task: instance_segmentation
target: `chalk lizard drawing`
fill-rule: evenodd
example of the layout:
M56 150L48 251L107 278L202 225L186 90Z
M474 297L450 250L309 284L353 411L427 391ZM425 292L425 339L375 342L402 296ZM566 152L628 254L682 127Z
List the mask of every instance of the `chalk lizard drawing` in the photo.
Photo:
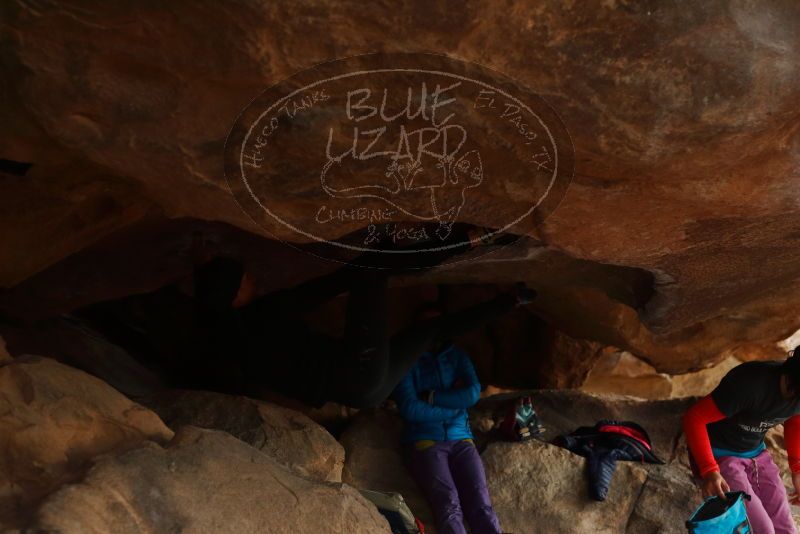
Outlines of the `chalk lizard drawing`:
M320 178L323 190L333 198L379 198L404 213L419 220L438 221L437 235L442 241L448 237L466 200L466 191L482 184L484 177L483 163L478 150L469 150L456 159L455 155L440 157L430 157L427 165L423 165L423 154L415 159L398 159L390 157L384 176L389 179L388 185L371 184L348 187L330 185L343 180L334 173L341 168L343 159L329 159L323 167Z

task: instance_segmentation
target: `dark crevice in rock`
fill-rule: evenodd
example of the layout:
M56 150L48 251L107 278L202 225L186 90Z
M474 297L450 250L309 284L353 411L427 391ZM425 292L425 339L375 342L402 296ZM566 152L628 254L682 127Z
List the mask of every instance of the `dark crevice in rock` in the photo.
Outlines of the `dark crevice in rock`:
M162 377L180 343L172 341L166 349L149 334L125 324L121 318L141 315L144 295L157 295L152 313L163 317L161 328L163 334L181 333L191 313L191 272L197 257L198 240L206 256L226 255L241 259L254 277L259 295L289 287L339 268L341 264L320 261L311 244L297 249L227 225L187 219L169 220L153 218L117 232L0 295L0 310L23 323L37 318L30 331L53 331L41 321L56 321L63 313L73 313L111 342L146 365L155 374ZM484 301L505 290L510 283L522 280L548 294L541 307L558 306L562 295L578 288L592 288L631 308L641 307L650 296L652 278L646 271L574 259L524 238L521 249L516 243L480 260L392 279L390 321L394 330L406 324L427 294L441 286L448 310L453 311ZM582 341L584 332L577 331L569 335L549 317L538 310L519 309L460 340L476 362L482 382L511 387L578 387L599 353L601 345ZM309 313L307 323L327 335L340 336L345 299L338 298ZM472 280L462 283L458 277L470 278L475 266L482 271ZM61 347L52 347L40 352L57 354ZM496 278L485 281L487 265ZM103 276L87 277L86 272L103 272ZM574 307L563 309L567 316L573 315ZM588 313L579 320L591 322Z
M465 261L396 278L393 284L406 289L398 293L392 304L410 307L416 291L435 286L452 286L455 306L478 295L489 296L515 282L523 281L540 292L530 309L548 326L576 340L587 340L628 350L661 370L674 374L700 368L741 339L746 339L752 326L719 318L719 327L711 328L700 322L658 337L648 329L648 318L669 308L676 297L677 286L669 275L658 271L579 259L530 238L522 238L507 247L487 247L491 252L472 259L470 251L462 256ZM248 265L260 295L290 287L340 268L342 264L320 259L318 244L288 245L223 223L184 219L167 219L155 214L137 223L117 231L9 289L0 291L0 312L8 323L13 320L25 322L57 317L92 304L153 291L175 282L185 290L191 287L191 272L198 255L196 243L201 235L203 255L232 255ZM512 353L500 328L488 328L489 341L484 340L482 350L497 354L504 343L508 354ZM543 358L535 343L521 342L527 349L510 358L521 361ZM516 318L517 322L539 332L535 319ZM534 336L530 332L520 331L524 339ZM497 372L487 369L485 375L497 376ZM555 387L555 384L541 383L538 387ZM733 326L737 337L730 341Z
M33 164L25 162L21 162L8 159L0 158L0 172L7 174L18 176L25 176Z
M671 463L677 459L680 452L681 438L683 434L682 430L678 429L674 437L671 450L667 459L667 463Z
M631 506L630 513L626 520L625 524L625 528L624 532L628 532L631 526L631 522L636 515L636 511L640 501L642 497L645 493L646 488L651 479L650 472L650 467L645 469L646 474L646 478L640 488L637 496L634 501L633 505Z

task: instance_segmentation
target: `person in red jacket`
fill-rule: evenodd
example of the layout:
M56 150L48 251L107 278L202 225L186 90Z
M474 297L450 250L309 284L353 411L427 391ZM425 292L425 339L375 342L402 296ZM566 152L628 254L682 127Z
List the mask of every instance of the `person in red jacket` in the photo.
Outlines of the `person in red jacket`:
M719 496L724 498L727 491L741 491L751 495L751 500L746 502L748 516L755 534L796 533L789 502L779 471L766 448L764 437L768 430L778 424L784 423L786 448L795 491L800 495L800 347L797 347L786 361L764 361L744 363L729 371L714 391L691 407L682 420L694 472L700 477L703 496Z

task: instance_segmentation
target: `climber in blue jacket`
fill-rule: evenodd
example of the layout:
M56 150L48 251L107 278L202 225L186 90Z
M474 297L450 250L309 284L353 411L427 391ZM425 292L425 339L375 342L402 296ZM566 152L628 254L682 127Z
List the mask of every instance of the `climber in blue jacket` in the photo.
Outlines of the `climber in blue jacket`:
M474 442L468 419L467 409L475 404L480 396L481 386L470 358L450 341L439 342L424 352L410 371L399 383L394 392L394 398L405 423L403 442L406 446L411 473L426 496L435 516L438 531L442 534L466 534L464 518L474 534L497 534L501 532L498 519L492 508L482 462ZM511 306L529 303L536 294L531 290L521 286ZM443 315L438 306L429 306L420 314L429 319Z
M437 350L427 351L421 355L416 364L395 388L395 398L400 412L406 423L403 442L435 441L456 441L474 438L468 422L467 409L475 404L479 399L481 387L469 357L461 350L451 343L445 343ZM457 382L459 387L449 387Z

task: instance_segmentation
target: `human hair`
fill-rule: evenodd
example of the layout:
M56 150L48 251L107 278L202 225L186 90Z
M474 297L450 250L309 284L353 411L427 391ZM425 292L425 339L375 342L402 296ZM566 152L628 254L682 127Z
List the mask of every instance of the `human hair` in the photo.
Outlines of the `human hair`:
M787 377L788 385L791 390L800 396L800 346L796 346L793 350L789 352L789 357L784 362L781 370Z

